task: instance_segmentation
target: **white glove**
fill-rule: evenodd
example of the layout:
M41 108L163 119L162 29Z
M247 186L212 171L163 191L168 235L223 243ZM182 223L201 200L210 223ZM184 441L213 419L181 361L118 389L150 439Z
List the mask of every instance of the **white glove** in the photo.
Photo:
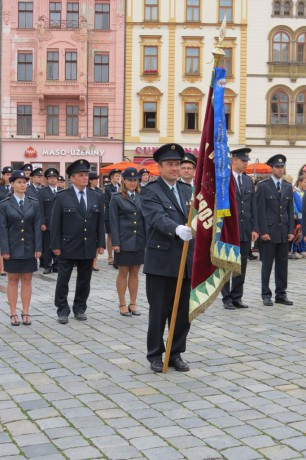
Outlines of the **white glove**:
M192 237L191 228L188 227L183 225L179 225L176 229L175 231L178 236L184 241L188 241L192 239Z

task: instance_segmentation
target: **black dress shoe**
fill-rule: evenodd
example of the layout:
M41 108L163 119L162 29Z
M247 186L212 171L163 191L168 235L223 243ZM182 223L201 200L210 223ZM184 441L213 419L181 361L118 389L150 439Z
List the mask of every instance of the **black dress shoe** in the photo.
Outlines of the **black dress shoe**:
M224 308L230 310L235 310L236 308L232 302L233 301L228 300L230 301L223 302Z
M150 361L150 366L151 370L155 372L160 373L163 371L163 362L161 358L155 360L151 362Z
M76 313L75 315L74 313L74 318L80 321L86 321L87 319L87 318L86 314L82 313Z
M51 268L46 268L43 270L43 274L50 274L51 272Z
M266 306L273 306L273 302L270 297L263 297L263 304Z
M190 370L189 366L188 365L181 357L178 357L173 360L170 360L169 363L169 367L174 367L176 371L185 372Z
M58 322L61 324L67 324L68 322L68 316L59 316L58 318Z
M287 305L293 305L293 302L291 301L286 297L278 298L276 296L275 300L275 304L276 303Z
M241 300L236 300L238 301L232 301L233 305L237 308L242 308L240 309L247 308L248 308L248 305L244 304Z
M258 257L252 254L249 254L248 259L249 260L256 260L257 258Z

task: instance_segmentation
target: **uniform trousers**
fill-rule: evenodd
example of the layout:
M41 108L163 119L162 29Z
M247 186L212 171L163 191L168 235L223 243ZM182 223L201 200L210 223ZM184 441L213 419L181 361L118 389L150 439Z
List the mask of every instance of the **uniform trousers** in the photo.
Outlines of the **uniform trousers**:
M262 268L261 272L262 294L262 298L267 297L271 298L272 293L269 287L269 282L274 260L275 260L275 297L282 298L286 296L288 269L288 242L282 243L273 243L269 241L261 241L261 252Z
M241 268L241 274L232 278L231 283L231 287L229 282L225 284L222 290L223 301L225 304L228 300L237 301L242 299L243 293L243 284L244 286L248 258L251 242L249 241L240 241Z
M59 257L58 260L58 272L57 283L55 293L55 305L57 308L57 312L58 316L68 316L71 312L68 302L69 283L74 265L77 265L77 277L76 282L75 295L72 307L74 314L85 312L87 307L86 303L90 292L90 284L92 273L93 259L67 259Z
M58 259L53 253L50 246L50 230L45 230L47 231L42 232L43 250L43 257L44 267L47 268L51 268L52 265L52 267L57 269L58 265ZM53 260L53 265L52 262L52 258Z
M166 322L168 319L168 325L170 325L172 311L177 281L177 278L160 276L148 274L146 276L146 290L149 307L149 320L147 340L147 359L151 362L158 358L161 358L165 350L165 346L163 338ZM176 359L180 354L186 350L186 339L190 328L189 317L190 279L184 277L180 297L176 322L170 356L172 360Z

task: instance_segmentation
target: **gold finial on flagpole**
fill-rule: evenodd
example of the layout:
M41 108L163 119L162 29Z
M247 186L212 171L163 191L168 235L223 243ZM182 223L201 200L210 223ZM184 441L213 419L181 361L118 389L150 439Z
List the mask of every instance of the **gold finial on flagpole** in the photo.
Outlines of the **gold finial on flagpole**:
M225 13L219 32L219 36L218 43L216 47L213 51L212 53L214 57L215 65L216 66L217 66L220 60L225 54L225 53L222 48L222 44L224 39L226 35L226 15Z

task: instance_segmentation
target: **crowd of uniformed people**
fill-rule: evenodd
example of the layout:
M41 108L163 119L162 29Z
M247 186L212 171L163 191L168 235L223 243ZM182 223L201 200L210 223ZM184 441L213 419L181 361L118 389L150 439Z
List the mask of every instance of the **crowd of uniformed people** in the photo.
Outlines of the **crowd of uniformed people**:
M107 249L108 263L117 269L116 285L119 313L125 317L137 316L141 314L137 304L138 276L142 264L146 275L146 290L149 307L149 321L147 339L147 358L153 371L163 372L164 334L166 322L170 322L181 255L184 241L189 241L187 258L169 364L179 371L189 371L189 366L182 358L190 325L188 315L193 248L191 229L186 226L192 195L197 158L176 143L160 146L152 155L158 165L159 175L157 179L150 176L146 168L138 169L129 166L122 172L115 168L110 171L109 180L103 191L98 187L99 175L91 170L87 159L78 160L68 166L66 172L71 185L66 189L64 179L54 167L43 172L42 168L33 169L32 164L24 164L20 170L14 171L9 165L2 168L2 183L0 187L0 221L1 276L7 276L7 296L10 309L11 326L31 325L30 307L33 273L42 265L44 275L58 273L54 297L59 324L68 324L71 309L76 320L85 321L92 271L99 271L96 258ZM272 267L275 260L275 303L293 305L287 296L288 253L306 254L303 238L296 235L306 235L306 219L301 218L306 212L306 199L302 198L306 182L304 175L300 174L294 190L291 184L284 179L286 159L284 155L275 155L267 161L271 168L271 176L255 185L253 179L245 174L251 148L241 148L231 152L233 178L235 182L240 236L241 273L222 288L222 298L225 309L232 310L248 308L242 299L247 264L252 244L258 244L262 263L261 280L263 304L273 306L272 292L269 286ZM68 303L69 281L74 268L78 271L72 307ZM22 309L20 321L17 309L19 283Z

